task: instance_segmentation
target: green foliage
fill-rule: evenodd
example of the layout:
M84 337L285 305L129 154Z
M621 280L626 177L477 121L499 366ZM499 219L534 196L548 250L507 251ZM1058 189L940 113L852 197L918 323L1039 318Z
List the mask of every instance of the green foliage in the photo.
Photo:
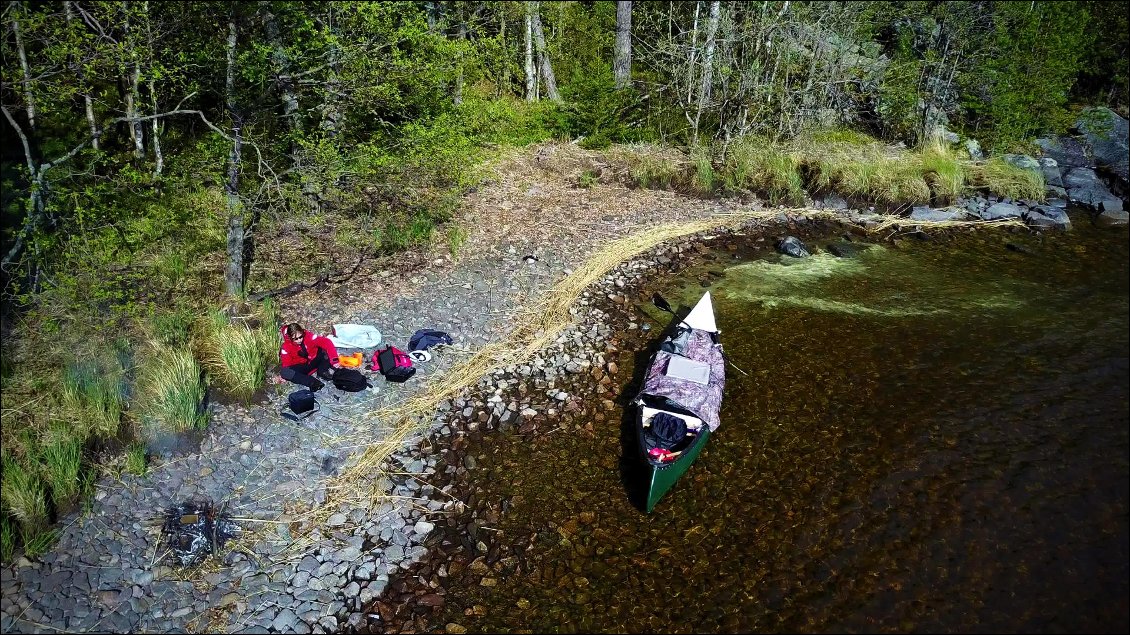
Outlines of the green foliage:
M897 26L897 43L889 65L878 88L876 109L886 133L890 138L916 139L922 126L922 114L919 106L920 94L919 89L922 72L922 63L914 49L914 35L912 27L905 22Z
M693 182L696 189L703 194L710 194L714 193L718 185L717 178L709 152L699 150L691 157L694 162L695 170Z
M993 12L994 30L991 50L983 67L966 75L966 105L976 125L982 128L986 147L996 150L1007 149L1036 133L1062 130L1071 120L1065 107L1069 93L1078 74L1086 40L1085 31L1089 17L1085 4L1055 1L1025 4L1008 2L995 4Z
M936 197L946 202L951 201L963 191L966 181L965 168L957 158L952 147L940 142L935 141L927 144L919 149L917 159L921 170L931 190Z
M150 328L156 341L162 346L173 347L186 345L190 340L192 327L195 317L191 309L184 307L168 310L155 310L150 320Z
M57 539L59 534L58 530L33 531L26 528L22 528L21 534L24 544L24 550L29 558L36 558L48 552Z
M582 172L578 178L578 186L587 189L593 187L597 182L597 175L592 169L587 169Z

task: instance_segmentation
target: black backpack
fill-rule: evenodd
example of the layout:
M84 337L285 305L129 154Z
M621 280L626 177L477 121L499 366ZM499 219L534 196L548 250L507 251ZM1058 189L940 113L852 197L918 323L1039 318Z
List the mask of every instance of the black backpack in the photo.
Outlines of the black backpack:
M367 378L358 370L350 368L340 368L335 371L333 377L333 383L337 389L349 392L358 392L366 389L369 385Z
M670 449L674 447L687 436L687 427L684 419L660 411L652 417L650 431L655 447Z

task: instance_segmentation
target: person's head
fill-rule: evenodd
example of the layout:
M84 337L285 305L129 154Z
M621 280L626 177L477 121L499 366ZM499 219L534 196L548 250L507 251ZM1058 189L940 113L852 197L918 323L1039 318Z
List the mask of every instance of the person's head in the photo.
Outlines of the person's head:
M287 325L286 330L288 339L296 343L301 343L305 333L305 328L298 323L294 322Z

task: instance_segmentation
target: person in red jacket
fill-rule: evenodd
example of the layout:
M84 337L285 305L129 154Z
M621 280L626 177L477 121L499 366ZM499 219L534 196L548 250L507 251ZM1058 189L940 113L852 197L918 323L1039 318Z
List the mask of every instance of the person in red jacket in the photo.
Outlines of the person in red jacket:
M315 335L297 323L291 323L281 328L283 340L279 355L282 379L305 386L314 391L320 390L325 384L318 378L329 381L334 377L331 368L340 368L338 354L334 345L327 337ZM317 372L317 378L310 376Z

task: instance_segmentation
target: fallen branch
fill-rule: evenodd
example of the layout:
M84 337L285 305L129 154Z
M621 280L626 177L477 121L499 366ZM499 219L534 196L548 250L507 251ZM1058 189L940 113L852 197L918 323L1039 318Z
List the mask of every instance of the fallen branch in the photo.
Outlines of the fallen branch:
M266 298L289 297L307 289L322 289L328 284L338 284L348 281L358 270L365 260L366 255L362 254L356 264L347 272L343 271L335 273L329 273L322 276L310 283L296 282L284 287L272 290L248 295L248 300L258 302Z

